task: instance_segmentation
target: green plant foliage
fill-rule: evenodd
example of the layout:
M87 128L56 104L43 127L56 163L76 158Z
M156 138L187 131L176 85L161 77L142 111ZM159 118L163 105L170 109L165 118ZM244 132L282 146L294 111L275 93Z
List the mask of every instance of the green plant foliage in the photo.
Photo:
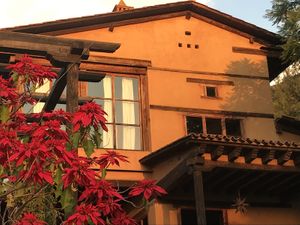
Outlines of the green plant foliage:
M272 86L273 100L275 112L275 116L277 117L281 117L283 115L290 116L295 118L300 119L300 75L286 75L279 83L278 81L276 85Z
M285 42L282 46L284 51L282 56L285 61L293 63L299 62L300 58L300 0L272 0L272 9L268 10L266 15L274 24L278 26L279 30L279 34L283 37Z

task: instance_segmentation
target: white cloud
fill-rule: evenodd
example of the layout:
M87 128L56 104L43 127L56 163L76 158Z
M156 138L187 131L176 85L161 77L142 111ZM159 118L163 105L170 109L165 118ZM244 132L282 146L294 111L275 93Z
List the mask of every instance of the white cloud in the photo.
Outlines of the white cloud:
M102 13L109 12L113 9L114 5L120 1L118 0L47 0L1 0L0 28L16 26L49 21L58 19L62 19L81 16L92 15ZM180 0L125 0L126 4L130 6L134 6L135 8L153 5L176 2ZM211 5L212 0L198 0L198 2L205 4Z

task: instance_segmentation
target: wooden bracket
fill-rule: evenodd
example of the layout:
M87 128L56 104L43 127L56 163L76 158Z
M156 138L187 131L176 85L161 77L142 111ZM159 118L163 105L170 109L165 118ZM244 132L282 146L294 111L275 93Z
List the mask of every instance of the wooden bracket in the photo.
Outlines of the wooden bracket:
M241 149L241 147L237 147L228 154L228 159L230 162L234 162L241 154L242 147Z
M275 158L275 150L267 150L265 154L262 158L262 162L263 164L267 164L272 160Z
M247 153L245 155L245 161L246 163L250 163L255 159L257 158L258 152L260 150L256 149L252 149Z
M287 151L278 158L277 161L278 165L282 165L288 161L289 161L292 155L292 152L293 151L289 150Z
M211 159L214 161L218 160L219 157L223 154L224 150L224 146L220 145L221 146L217 146L216 149L212 150L211 155Z

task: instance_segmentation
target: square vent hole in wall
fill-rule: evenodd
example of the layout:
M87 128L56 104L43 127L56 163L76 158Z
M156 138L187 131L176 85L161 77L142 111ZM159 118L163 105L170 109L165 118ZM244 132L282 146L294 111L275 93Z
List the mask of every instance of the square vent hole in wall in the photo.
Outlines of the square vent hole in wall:
M205 96L215 98L217 97L217 88L213 86L205 86Z

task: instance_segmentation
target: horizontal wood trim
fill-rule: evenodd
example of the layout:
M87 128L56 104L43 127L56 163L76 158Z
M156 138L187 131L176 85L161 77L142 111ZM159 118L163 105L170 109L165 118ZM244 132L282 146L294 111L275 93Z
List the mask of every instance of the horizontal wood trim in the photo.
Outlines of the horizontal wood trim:
M215 85L227 85L234 86L234 82L233 81L229 81L213 80L205 79L191 78L187 78L186 81L192 83L210 84Z
M191 16L198 19L206 22L213 25L218 27L220 28L236 34L243 37L248 38L257 42L261 44L267 45L267 42L262 40L263 39L257 38L256 38L253 36L244 32L240 31L239 30L224 24L216 21L212 19L206 17L193 12L191 12Z
M190 113L197 113L208 114L227 115L234 116L247 117L251 117L270 118L274 118L274 115L272 114L264 113L244 112L229 111L204 109L192 108L176 107L170 106L154 105L150 105L150 109L162 110L167 111L172 111Z
M97 41L92 41L80 39L74 39L55 37L36 34L21 33L1 31L0 34L0 46L6 48L27 50L46 51L46 53L53 52L57 53L58 55L63 54L61 55L68 54L72 54L68 51L80 51L76 53L81 54L82 50L86 48L90 49L91 51L106 52L110 53L116 51L121 45L117 43L101 42Z
M128 19L118 20L114 21L112 20L108 22L104 23L99 23L91 25L78 27L74 27L61 30L57 30L48 32L43 32L43 34L50 35L63 35L78 32L88 31L91 30L105 28L113 29L113 30L117 27L135 24L149 22L157 20L160 20L172 18L186 15L187 14L183 11L184 12L178 12L161 15L157 15L138 18Z
M249 54L256 55L260 55L274 57L279 58L280 56L280 52L276 51L270 51L259 49L250 48L238 47L232 47L232 51L235 53Z
M80 69L92 71L106 72L109 73L109 72L114 73L125 74L142 75L146 75L147 71L147 69L145 68L134 67L124 66L110 65L97 63L81 63L80 68Z
M181 73L198 74L205 75L222 76L233 77L251 79L268 80L269 82L269 77L265 77L252 75L244 75L240 74L224 73L216 72L202 71L192 70L176 69L172 68L154 67L148 67L149 70L154 70L172 72Z
M216 168L217 167L224 168L228 168L246 170L251 170L258 171L256 170L263 171L276 171L285 172L289 173L300 172L300 168L299 167L289 166L273 165L259 164L255 164L235 163L231 163L220 161L214 161L206 160L203 167L205 167L208 169Z
M150 66L151 66L151 61L147 60L133 59L120 58L101 56L89 56L88 60L83 61L83 62L92 63L97 63L113 65L127 66L136 67L142 67L146 68Z

